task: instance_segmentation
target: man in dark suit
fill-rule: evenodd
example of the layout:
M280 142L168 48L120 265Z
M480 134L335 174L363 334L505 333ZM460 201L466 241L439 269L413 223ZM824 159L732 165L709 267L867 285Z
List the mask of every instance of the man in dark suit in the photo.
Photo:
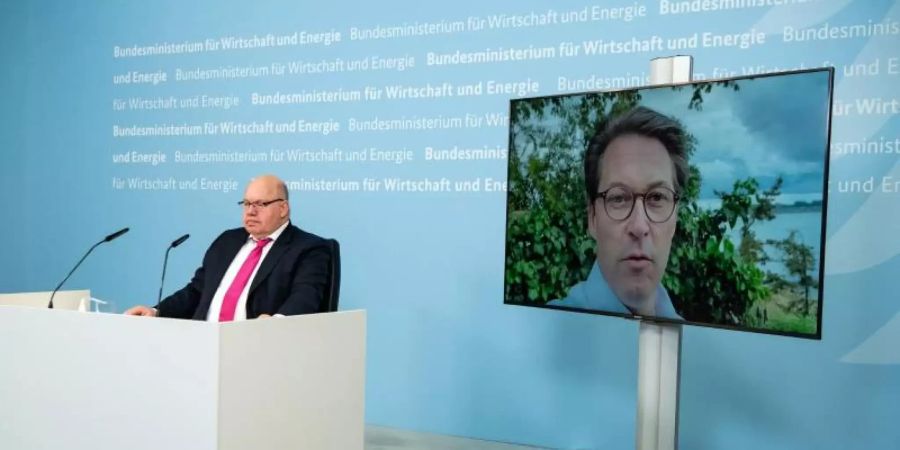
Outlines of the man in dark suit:
M319 312L322 305L329 273L330 252L325 240L291 225L288 191L284 182L274 176L266 175L255 179L248 185L242 202L244 227L225 231L212 244L206 253L201 266L187 286L161 301L155 308L137 305L124 313L130 315L188 318L196 320L227 321L269 317L273 315L292 315Z

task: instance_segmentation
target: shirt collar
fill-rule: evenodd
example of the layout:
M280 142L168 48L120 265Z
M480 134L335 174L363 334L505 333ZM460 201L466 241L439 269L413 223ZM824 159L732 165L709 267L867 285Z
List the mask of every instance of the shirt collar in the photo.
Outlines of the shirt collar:
M608 295L617 300L612 307L616 309L614 312L620 312L628 314L634 314L618 298L603 276L599 267L599 263L595 260L592 268L588 276L587 283L593 286L592 292L597 292L601 295ZM671 299L666 290L661 283L657 287L657 295L655 301L655 313L652 317L658 317L684 320L677 312L674 308Z

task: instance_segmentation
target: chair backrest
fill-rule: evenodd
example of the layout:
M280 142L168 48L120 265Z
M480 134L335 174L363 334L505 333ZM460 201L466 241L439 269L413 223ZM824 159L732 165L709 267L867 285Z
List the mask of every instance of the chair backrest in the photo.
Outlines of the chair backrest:
M328 282L325 290L324 303L320 309L323 312L333 312L338 311L341 275L340 246L336 239L327 239L327 243L330 249L330 268Z

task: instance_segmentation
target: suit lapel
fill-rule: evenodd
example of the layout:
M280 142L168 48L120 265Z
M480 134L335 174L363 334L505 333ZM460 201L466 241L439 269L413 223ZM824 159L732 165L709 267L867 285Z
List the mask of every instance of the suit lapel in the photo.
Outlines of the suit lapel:
M248 295L254 291L259 284L265 280L277 264L279 260L284 254L290 246L291 241L295 238L295 228L289 224L281 235L275 242L273 247L263 260L258 270L251 283Z
M228 268L237 255L241 248L246 243L248 236L247 232L235 233L235 236L223 240L222 244L215 249L215 254L210 265L207 269L206 279L210 281L208 285L216 287L211 289L205 289L199 305L195 313L194 318L198 320L206 320L211 303L216 291L220 285Z
M242 247L246 244L248 237L248 233L238 233L235 239L226 242L221 253L222 257L217 262L211 279L215 281L215 286L219 286L227 270Z

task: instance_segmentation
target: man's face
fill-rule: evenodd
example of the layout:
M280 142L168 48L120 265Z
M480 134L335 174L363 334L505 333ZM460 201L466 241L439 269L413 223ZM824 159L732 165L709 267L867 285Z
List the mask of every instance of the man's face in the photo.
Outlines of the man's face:
M634 207L627 219L614 221L605 211L603 198L597 198L588 209L590 233L597 243L597 258L600 269L611 289L634 314L656 315L655 306L657 288L665 271L677 220L677 210L663 223L654 223L648 219L646 200L642 197L634 197ZM630 134L617 137L611 141L602 158L601 170L597 192L602 192L616 186L641 194L656 188L667 188L674 191L674 170L673 163L665 147L658 140L638 135Z
M268 236L282 225L287 220L289 213L289 206L286 201L277 201L264 206L251 206L260 203L264 203L279 199L284 199L284 194L281 190L278 182L265 178L258 178L249 184L244 195L243 224L246 231L257 240Z

